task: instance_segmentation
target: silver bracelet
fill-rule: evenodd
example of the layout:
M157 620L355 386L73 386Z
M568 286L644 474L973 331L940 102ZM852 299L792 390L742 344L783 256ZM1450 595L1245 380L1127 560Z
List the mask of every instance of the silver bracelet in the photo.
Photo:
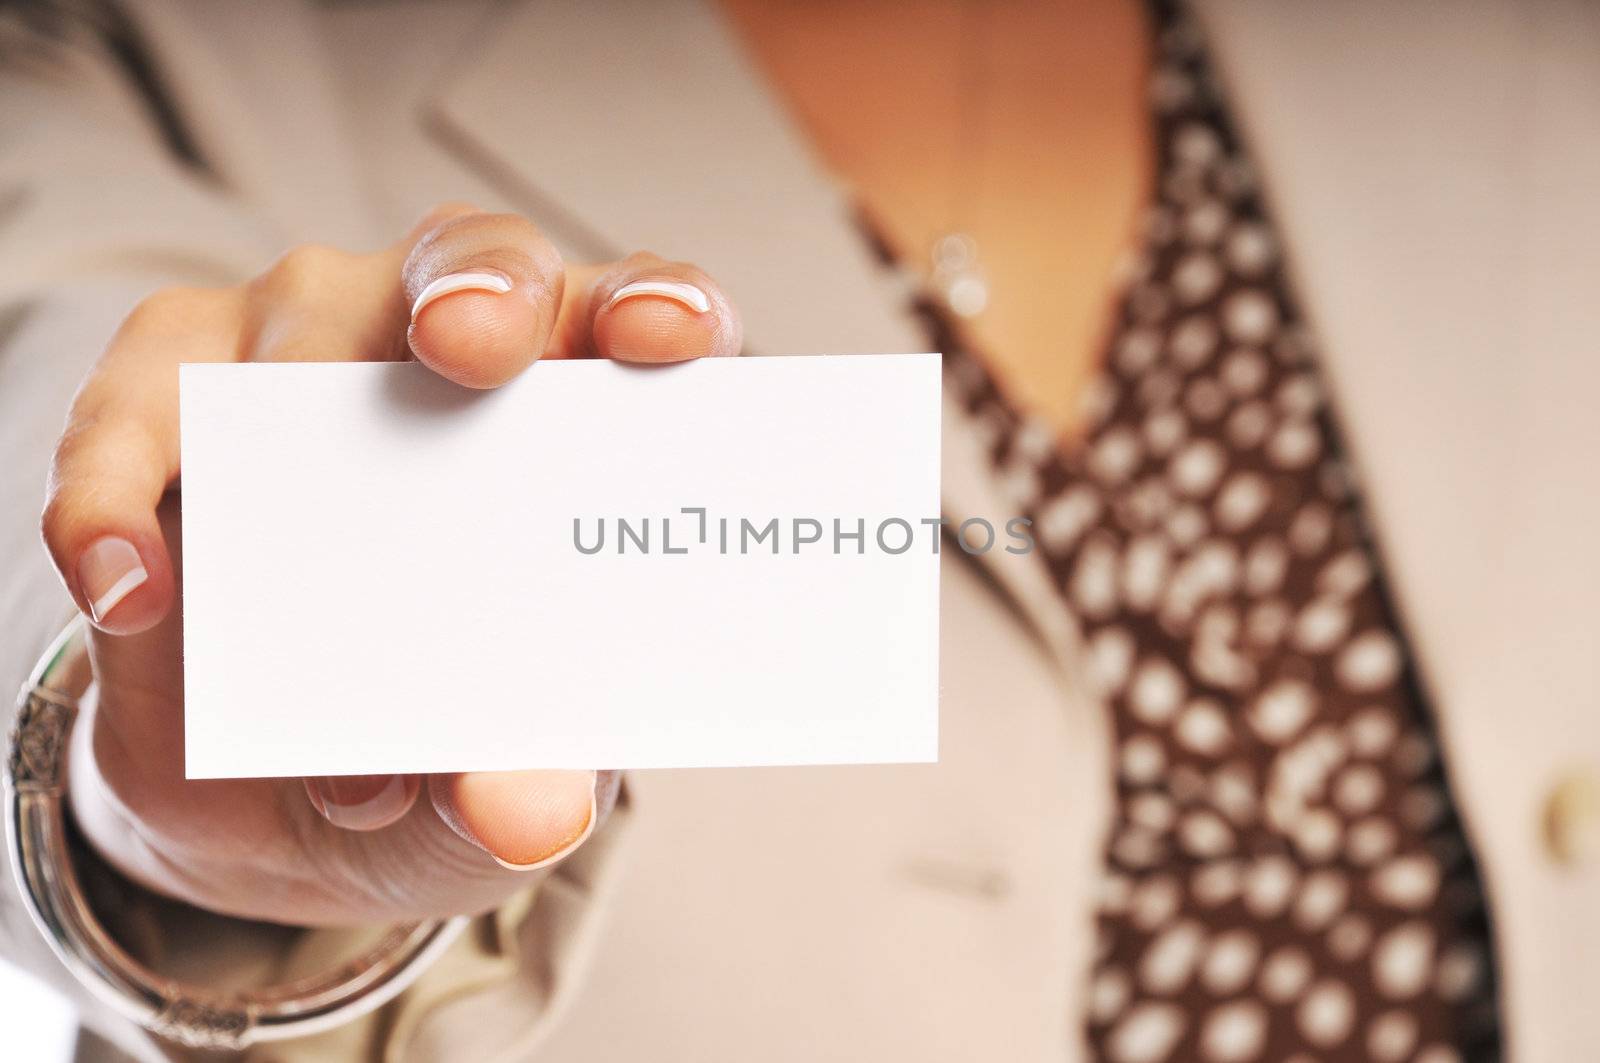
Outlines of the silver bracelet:
M33 920L61 962L98 1000L155 1034L194 1048L242 1048L254 1043L300 1037L333 1028L386 1003L410 985L464 931L468 916L395 925L371 948L340 967L316 976L255 990L227 992L175 982L145 968L114 941L90 910L68 852L63 805L65 756L79 701L92 682L84 621L79 616L53 642L21 691L16 725L11 735L4 780L7 846L20 894Z

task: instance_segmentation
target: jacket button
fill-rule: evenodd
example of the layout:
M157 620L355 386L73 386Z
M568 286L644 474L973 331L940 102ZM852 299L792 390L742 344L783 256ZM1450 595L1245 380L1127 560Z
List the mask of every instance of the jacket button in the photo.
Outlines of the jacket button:
M1576 770L1565 775L1549 793L1544 807L1543 828L1545 843L1555 861L1565 866L1574 868L1586 865L1600 858L1600 774L1586 770Z

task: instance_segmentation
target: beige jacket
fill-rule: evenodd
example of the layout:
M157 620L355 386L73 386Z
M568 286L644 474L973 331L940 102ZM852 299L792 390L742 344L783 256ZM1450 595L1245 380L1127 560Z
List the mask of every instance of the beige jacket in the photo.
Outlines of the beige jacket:
M1275 204L1427 684L1491 894L1510 1043L1520 1060L1585 1059L1600 1042L1600 620L1600 498L1592 465L1600 450L1600 299L1600 8L1574 0L1298 4L1213 0L1200 10ZM72 48L46 62L0 46L0 677L17 683L66 608L34 533L44 463L74 383L135 298L161 284L235 281L296 241L369 247L392 238L434 201L459 198L529 214L578 260L644 247L706 265L740 302L754 353L901 350L922 346L863 252L844 205L713 12L689 0L535 3L252 5L239 0L144 0L127 6L169 111L153 112L108 55ZM454 1060L1057 1060L1077 1058L1095 876L1110 794L1103 717L1079 686L1074 632L1033 558L1000 555L987 565L947 554L943 570L942 755L939 765L635 773L629 807L577 857L470 935L412 991L377 1017L311 1042L271 1046L259 1058ZM181 912L139 917L172 968L218 980L314 966L340 944L325 933L285 937ZM946 507L953 517L1008 512L961 416L947 416ZM0 895L0 950L69 992L70 981L40 943L8 887ZM166 1050L85 1001L85 1022L127 1053L161 1059ZM175 163L161 137L175 128L213 177Z

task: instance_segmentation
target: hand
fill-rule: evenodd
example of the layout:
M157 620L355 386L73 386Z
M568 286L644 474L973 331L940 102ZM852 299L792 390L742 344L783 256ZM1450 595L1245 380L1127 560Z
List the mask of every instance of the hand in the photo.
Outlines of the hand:
M721 290L699 269L642 253L605 267L569 269L530 223L518 217L443 206L397 244L376 254L351 254L320 247L297 247L255 280L237 288L168 290L149 298L127 318L77 395L52 468L42 534L74 602L94 623L90 646L98 687L98 701L77 729L69 761L70 800L86 837L124 874L158 891L222 913L299 925L350 924L487 910L527 883L526 870L563 858L586 839L616 793L613 772L547 771L313 779L185 780L183 756L179 530L172 488L179 474L177 364L202 361L417 360L465 388L492 388L507 382L539 358L597 357L664 363L739 352L740 320Z

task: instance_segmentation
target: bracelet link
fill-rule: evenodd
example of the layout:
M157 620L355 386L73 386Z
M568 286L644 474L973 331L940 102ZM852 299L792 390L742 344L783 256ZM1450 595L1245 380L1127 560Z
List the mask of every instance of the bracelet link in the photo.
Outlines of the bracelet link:
M179 983L150 970L126 952L96 919L75 873L65 826L64 800L66 757L80 701L93 682L81 615L64 629L40 660L18 697L18 709L4 762L3 810L6 852L24 908L55 955L88 992L123 1017L164 1038L197 1049L239 1049L260 1043L314 1035L334 1028L386 1004L411 985L466 929L470 916L396 924L371 950L338 968L292 982L231 993Z
M7 767L9 779L19 793L59 792L64 784L64 770L68 738L77 713L76 702L62 695L36 686L28 686L21 693L15 725L11 735L11 754Z
M175 996L169 998L165 1006L151 1018L147 1028L161 1036L191 1048L213 1050L219 1049L236 1050L247 1047L254 1022L250 1008L239 1004L217 1005L195 999Z

